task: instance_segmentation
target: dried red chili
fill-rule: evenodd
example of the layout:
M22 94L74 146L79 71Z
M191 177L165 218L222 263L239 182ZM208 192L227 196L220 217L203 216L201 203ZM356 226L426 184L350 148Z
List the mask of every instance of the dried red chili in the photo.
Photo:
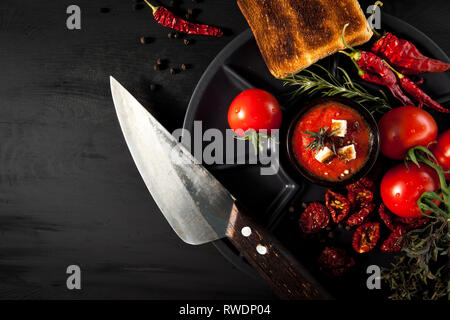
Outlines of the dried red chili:
M450 63L446 63L441 61L424 56L411 42L397 37L389 32L373 44L372 51L387 60L391 64L399 69L404 74L418 74L426 72L442 72L450 70Z
M150 4L147 0L144 0L148 6L152 8L154 19L160 24L166 27L188 34L207 35L219 37L223 35L223 33L221 29L207 25L191 23L179 17L174 15L171 11L162 6L154 6Z
M301 215L299 219L299 223L301 230L305 233L312 233L317 232L324 228L328 225L329 221L329 213L326 207L322 204L317 202L313 202L308 205Z
M350 210L350 202L346 198L346 197L338 193L328 190L325 196L326 206L330 212L334 222L338 223L344 219L348 214Z
M363 253L367 252L371 250L375 247L380 235L380 227L379 223L373 222L367 222L356 229L353 236L352 244L355 251L359 253Z
M392 94L396 98L405 105L413 105L412 101L404 94L394 73L387 67L382 59L373 53L354 49L345 42L345 31L348 25L347 23L344 27L342 34L342 40L346 48L350 49L353 53L348 53L344 51L339 51L350 57L358 70L358 74L363 80L388 87Z
M433 109L443 113L450 113L450 109L445 108L435 101L419 88L417 84L407 77L399 73L398 74L399 79L401 87L410 95L418 101L420 108L423 105L427 106Z
M400 226L395 229L388 237L383 243L381 246L381 251L393 253L394 252L398 252L402 249L404 242L404 238L406 234L406 228Z
M350 268L356 264L353 258L348 256L345 250L341 248L329 247L325 247L318 259L319 267L321 271L328 275L336 276L340 276L344 273Z
M347 219L346 223L350 226L354 226L359 225L366 221L369 215L373 212L375 208L375 204L371 203L369 203L357 212L353 214Z

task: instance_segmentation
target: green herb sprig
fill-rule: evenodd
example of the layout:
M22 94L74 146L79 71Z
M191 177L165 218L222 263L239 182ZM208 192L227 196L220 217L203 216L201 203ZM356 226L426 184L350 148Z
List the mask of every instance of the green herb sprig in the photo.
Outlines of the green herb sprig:
M383 113L391 109L387 97L384 92L380 90L380 96L376 96L371 94L364 88L360 85L352 81L349 75L343 68L339 67L337 68L343 77L343 81L341 82L332 74L322 66L318 64L314 64L312 67L318 68L324 72L325 76L323 77L317 73L310 70L311 67L300 72L299 74L291 75L284 79L284 85L287 86L299 87L290 94L292 99L304 93L311 95L320 94L327 97L336 96L352 99L357 102L364 105L373 113L378 112Z
M306 149L311 149L314 153L318 153L321 149L323 149L328 142L331 146L333 151L336 154L335 145L332 139L332 136L336 134L339 130L340 129L331 130L333 131L328 132L328 127L320 127L318 132L310 131L302 131L301 133L309 136L308 137L308 138L313 139L306 147Z

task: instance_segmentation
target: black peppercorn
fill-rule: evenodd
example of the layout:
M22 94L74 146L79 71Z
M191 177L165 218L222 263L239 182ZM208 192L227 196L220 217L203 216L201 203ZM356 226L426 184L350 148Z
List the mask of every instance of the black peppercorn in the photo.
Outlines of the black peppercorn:
M151 84L150 86L150 90L152 91L156 91L157 87L155 84Z
M170 72L172 75L176 74L176 69L172 68L170 68Z
M155 64L153 68L154 68L155 72L156 71L160 70L160 66L161 65Z
M152 42L152 38L148 37L141 37L140 39L140 43L143 44L147 44Z
M180 37L179 33L176 33L172 36L176 39L178 39Z
M182 64L181 67L182 70L184 71L188 69L188 66L186 64Z
M157 62L158 65L161 65L165 62L161 59L158 59Z
M174 34L171 32L168 33L168 38L170 39L174 37Z
M186 46L190 44L190 40L186 39L184 39L184 43Z

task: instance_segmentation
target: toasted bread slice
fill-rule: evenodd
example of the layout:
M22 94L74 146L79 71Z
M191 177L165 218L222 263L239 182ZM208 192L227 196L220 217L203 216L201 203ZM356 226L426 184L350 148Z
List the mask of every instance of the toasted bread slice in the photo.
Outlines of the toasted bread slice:
M271 73L278 78L283 78L290 74L295 74L319 60L344 48L341 38L343 28L345 24L349 23L345 38L348 44L355 46L366 42L372 37L372 31L357 0L238 0L238 4L252 30L263 57Z

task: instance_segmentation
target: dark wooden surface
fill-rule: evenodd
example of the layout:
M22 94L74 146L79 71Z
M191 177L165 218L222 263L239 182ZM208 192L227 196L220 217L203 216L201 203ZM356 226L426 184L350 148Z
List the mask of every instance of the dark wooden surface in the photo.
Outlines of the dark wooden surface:
M220 39L190 37L195 43L186 47L180 39L167 39L168 31L153 21L150 11L146 9L134 11L130 0L76 1L31 1L1 0L0 8L0 298L122 298L127 299L272 298L273 294L263 280L253 279L234 268L211 244L195 247L184 244L171 230L148 193L134 165L120 131L109 92L108 77L113 74L171 130L181 126L187 104L194 88L203 71L218 52L247 26L233 0L204 0L194 5L190 0L178 1L184 9L192 7L200 9L196 20L225 27L228 35ZM447 1L397 1L386 1L383 10L401 18L425 32L449 54L450 50L449 5ZM66 266L77 263L82 269L82 291L66 290ZM82 12L82 30L69 32L66 27L66 7L71 4L80 5ZM191 69L172 76L167 69L155 72L152 67L158 58L166 59L171 67L178 67L183 63L191 65ZM139 43L140 36L154 37L154 42L144 46ZM151 82L159 85L157 92L149 92ZM102 7L111 8L110 13L99 13ZM361 1L365 9L372 1Z

